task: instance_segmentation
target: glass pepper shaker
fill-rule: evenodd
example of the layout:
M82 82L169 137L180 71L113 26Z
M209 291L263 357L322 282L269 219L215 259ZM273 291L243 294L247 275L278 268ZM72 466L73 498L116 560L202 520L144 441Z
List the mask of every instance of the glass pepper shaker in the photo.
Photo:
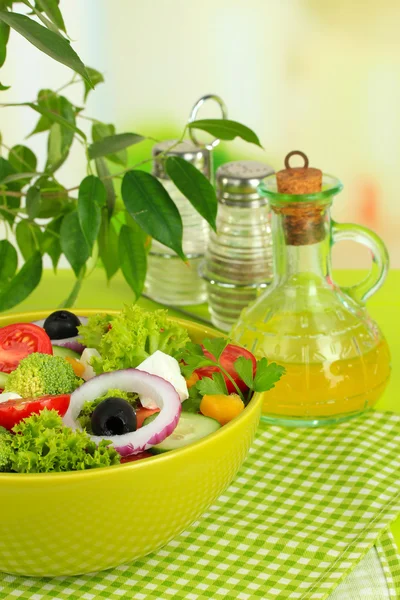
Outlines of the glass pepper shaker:
M183 224L183 250L188 260L187 265L171 250L154 239L148 258L148 269L146 281L146 294L157 302L170 305L186 305L199 304L205 302L207 298L206 284L199 275L199 265L203 261L208 242L210 229L207 223L197 212L169 178L165 170L163 161L153 160L153 175L159 178L179 210ZM212 150L220 141L215 139L208 146L201 146L191 133L192 141L186 140L178 143L174 140L167 140L157 144L153 148L153 157L157 158L161 153L164 157L171 156L178 156L188 161L201 171L207 178L211 180L212 168ZM206 100L215 100L220 106L223 118L227 117L226 108L221 98L214 95L208 95L203 97L194 105L188 122L195 121L199 109Z
M208 300L212 323L217 327L227 332L238 319L243 308L256 299L260 290L265 288L272 278L272 243L270 221L270 210L266 198L260 195L257 188L263 179L274 172L272 168L266 164L253 161L237 161L223 164L217 171L216 176L219 205L217 220L217 233L211 232L210 239L205 259L200 268L201 275L207 283Z

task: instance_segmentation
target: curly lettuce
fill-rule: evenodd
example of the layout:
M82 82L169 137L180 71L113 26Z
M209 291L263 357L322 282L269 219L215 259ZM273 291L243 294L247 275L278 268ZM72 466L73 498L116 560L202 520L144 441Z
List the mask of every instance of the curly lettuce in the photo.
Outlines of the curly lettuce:
M6 472L10 470L11 464L12 451L11 447L12 435L9 431L2 427L0 427L0 472Z
M94 348L98 350L103 336L108 330L113 319L112 315L102 314L97 314L89 317L87 325L78 326L79 337L82 344L89 348Z
M82 470L113 465L120 463L120 456L107 440L103 440L98 446L92 441L87 433L83 431L73 431L64 425L57 411L44 409L41 413L33 415L23 420L12 429L13 435L8 436L6 442L9 449L7 470L20 473L35 473L58 472Z
M110 318L105 331L105 325L103 321L103 332L99 343L95 347L102 357L92 357L91 364L96 374L123 369L136 367L157 350L173 356L179 351L183 349L190 340L186 329L180 325L168 319L167 310L159 310L152 312L145 311L135 304L124 307L120 314ZM80 335L86 345L94 330L99 331L99 318L90 317L87 325L80 327Z

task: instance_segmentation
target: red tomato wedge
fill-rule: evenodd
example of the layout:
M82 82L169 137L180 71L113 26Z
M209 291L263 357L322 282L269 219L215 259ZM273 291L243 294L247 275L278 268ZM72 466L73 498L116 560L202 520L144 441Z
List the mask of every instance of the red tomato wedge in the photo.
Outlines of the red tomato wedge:
M144 420L151 415L157 412L159 412L159 409L150 409L143 407L141 407L136 410L137 428L138 428L142 427Z
M234 364L237 359L242 356L247 359L251 360L253 364L253 377L256 370L256 360L252 353L246 349L232 344L228 344L222 353L219 361L223 369L227 371L241 391L244 392L249 388L246 385L236 372L234 368ZM206 367L200 367L194 371L200 379L207 377L212 378L212 373L221 371L218 367L210 366ZM227 386L228 394L233 393L237 391L232 383L224 374L224 378ZM215 360L214 356L204 348L203 349L204 355L209 358Z
M146 458L148 458L153 456L150 452L144 451L135 455L126 456L121 458L121 464L126 463L132 462Z
M66 412L69 405L70 395L68 394L54 396L48 395L36 398L27 398L11 400L0 403L0 426L10 430L22 420L34 414L39 414L44 408L56 410L62 417Z
M9 373L15 370L21 360L33 352L38 352L48 354L53 354L51 341L45 330L38 326L30 323L17 323L0 328L0 371Z

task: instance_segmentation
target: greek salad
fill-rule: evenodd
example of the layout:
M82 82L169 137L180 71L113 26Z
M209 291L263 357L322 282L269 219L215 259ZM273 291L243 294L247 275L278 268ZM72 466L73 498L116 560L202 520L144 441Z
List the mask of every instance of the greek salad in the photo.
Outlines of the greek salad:
M264 358L258 361L249 351L231 343L225 338L205 339L201 345L193 343L184 327L168 318L167 311L148 312L135 305L128 305L117 315L97 314L88 318L80 317L66 310L53 311L45 320L29 323L17 323L0 328L0 472L17 473L60 472L109 466L141 459L180 448L211 434L241 413L254 393L270 390L284 373L284 368Z

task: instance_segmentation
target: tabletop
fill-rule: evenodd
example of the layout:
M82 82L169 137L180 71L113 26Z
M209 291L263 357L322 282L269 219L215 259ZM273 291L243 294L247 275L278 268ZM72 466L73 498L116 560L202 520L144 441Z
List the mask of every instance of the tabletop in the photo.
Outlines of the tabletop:
M387 339L391 350L392 358L392 373L390 381L385 393L376 406L377 409L400 413L399 391L400 387L400 369L396 368L400 361L400 270L391 270L387 280L384 285L368 302L367 306L370 316L378 323ZM128 285L120 274L116 275L108 285L103 270L98 267L84 282L75 307L81 308L116 309L133 300L133 294ZM74 283L74 277L72 272L68 270L60 270L56 275L51 271L44 271L41 283L30 297L10 312L21 312L26 310L53 309L59 306L68 295ZM185 306L183 310L189 314L183 314L178 310L168 308L171 315L194 319L209 319L207 305ZM364 275L363 271L350 270L335 272L334 277L337 282L342 285L350 285L360 280ZM146 298L140 298L139 304L149 310L159 308L160 305ZM391 527L400 550L400 516Z

